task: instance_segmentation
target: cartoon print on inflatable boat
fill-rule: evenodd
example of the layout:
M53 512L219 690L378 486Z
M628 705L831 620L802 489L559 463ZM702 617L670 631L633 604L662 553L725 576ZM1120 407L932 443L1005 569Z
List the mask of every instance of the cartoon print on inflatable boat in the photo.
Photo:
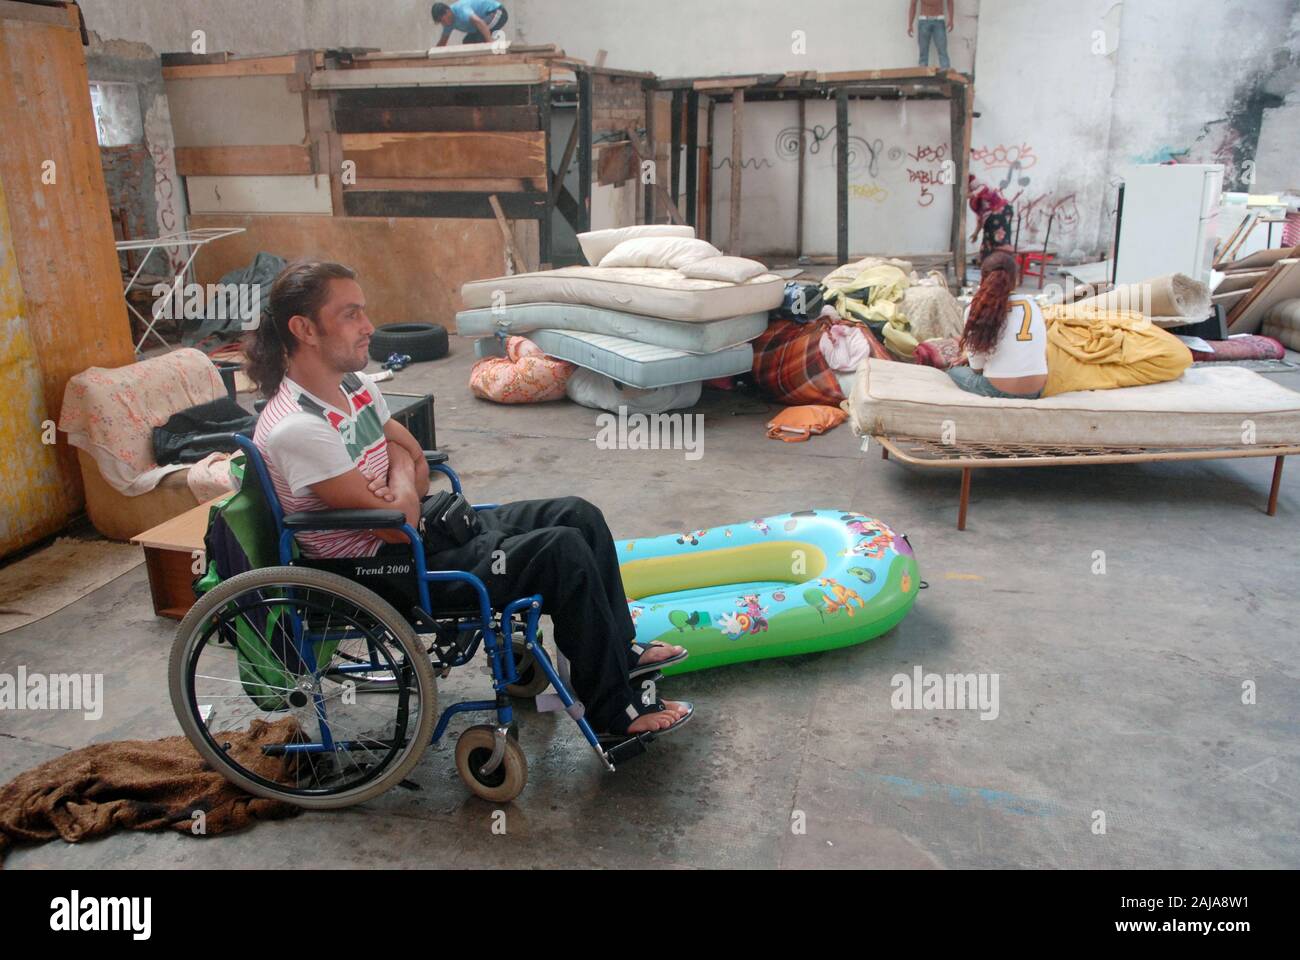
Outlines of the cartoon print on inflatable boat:
M810 652L864 641L887 631L907 613L919 591L919 570L909 543L885 523L850 509L826 509L791 512L687 533L675 532L618 543L619 558L638 637L683 645L691 652L690 660L667 671L671 674L794 652ZM789 576L777 568L787 546L807 548L808 573Z
M768 630L768 622L765 615L772 608L761 606L758 595L746 595L736 599L736 605L744 607L749 620L749 633L756 633Z
M822 577L817 582L824 588L829 588L829 593L823 592L822 597L824 601L826 613L833 614L843 609L851 618L854 614L853 603L857 603L861 609L865 609L866 604L858 593L840 583L834 579Z
M860 540L848 550L842 552L841 556L863 556L878 560L883 558L893 545L894 539L890 533L879 533L869 539Z
M749 618L747 614L741 613L735 614L724 612L718 615L718 628L722 634L731 640L735 640L749 632Z
M854 566L847 568L848 572L852 574L865 584L870 584L874 582L876 578L875 572L863 566Z
M692 630L708 627L711 623L708 612L698 611L671 610L668 615L669 621L676 627L679 632L683 632L688 625Z

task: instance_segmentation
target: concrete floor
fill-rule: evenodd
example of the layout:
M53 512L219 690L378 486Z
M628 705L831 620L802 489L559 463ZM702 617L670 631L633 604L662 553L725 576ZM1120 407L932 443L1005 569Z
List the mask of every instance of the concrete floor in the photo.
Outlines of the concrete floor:
M507 811L506 835L493 835L493 807L469 796L453 770L454 735L427 754L414 775L420 790L395 790L360 808L259 825L245 833L208 839L126 832L77 846L54 843L17 850L6 867L560 866L565 867L1300 867L1300 699L1294 653L1300 609L1293 572L1300 567L1300 462L1287 471L1277 518L1264 516L1272 460L1011 471L975 476L969 530L956 531L957 477L915 470L863 452L847 425L804 445L765 440L762 426L775 407L744 397L705 392L704 458L687 462L680 451L595 451L596 413L566 402L513 409L476 401L466 389L470 342L453 337L453 357L400 372L389 390L435 393L438 437L477 500L580 494L602 506L618 538L708 527L808 507L849 507L877 515L910 537L928 585L906 621L884 637L853 648L795 659L746 664L664 681L667 695L695 700L696 722L613 775L602 772L566 717L523 711L520 736L530 762L529 787ZM98 723L59 713L0 716L0 782L64 750L103 740L176 734L164 674L175 624L153 618L143 566L52 616L0 638L0 669L104 672L107 706ZM998 673L1001 713L993 721L962 711L894 711L890 679L917 666L937 673ZM466 668L441 687L445 700L487 689L478 668ZM1257 704L1241 704L1246 679L1257 684ZM1105 550L1107 573L1092 574L1096 550ZM807 833L792 832L793 811L803 812ZM1105 835L1093 833L1094 811L1105 813ZM1275 378L1300 389L1300 373Z

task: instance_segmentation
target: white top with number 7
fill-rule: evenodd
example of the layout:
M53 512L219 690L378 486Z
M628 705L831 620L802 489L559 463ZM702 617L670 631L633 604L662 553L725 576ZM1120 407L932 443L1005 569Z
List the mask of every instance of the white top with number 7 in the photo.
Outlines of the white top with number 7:
M1006 379L1047 374L1046 345L1046 327L1041 309L1035 300L1024 297L1013 297L1008 302L1008 315L999 340L989 354L969 353L970 367L987 378Z

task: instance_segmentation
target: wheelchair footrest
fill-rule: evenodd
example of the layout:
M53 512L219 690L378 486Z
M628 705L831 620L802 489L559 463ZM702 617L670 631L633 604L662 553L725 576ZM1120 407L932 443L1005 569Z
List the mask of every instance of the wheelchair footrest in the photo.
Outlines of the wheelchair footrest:
M648 741L645 734L636 734L611 745L602 737L602 746L611 762L617 764L641 755L648 751Z

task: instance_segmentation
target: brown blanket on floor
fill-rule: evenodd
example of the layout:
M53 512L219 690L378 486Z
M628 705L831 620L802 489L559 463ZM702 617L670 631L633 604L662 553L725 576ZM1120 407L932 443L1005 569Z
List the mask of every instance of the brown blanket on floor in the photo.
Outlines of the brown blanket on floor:
M150 830L169 829L194 835L195 813L203 811L202 836L241 830L258 820L279 819L295 815L301 809L285 802L254 797L226 780L203 760L184 736L177 736L155 741L104 742L70 752L23 773L0 789L0 863L9 848L21 842L43 842L59 837L69 843L104 835L116 829ZM269 779L282 780L285 759L262 756L261 745L286 742L298 727L292 717L270 724L255 719L247 732L229 734L230 751L242 765Z

